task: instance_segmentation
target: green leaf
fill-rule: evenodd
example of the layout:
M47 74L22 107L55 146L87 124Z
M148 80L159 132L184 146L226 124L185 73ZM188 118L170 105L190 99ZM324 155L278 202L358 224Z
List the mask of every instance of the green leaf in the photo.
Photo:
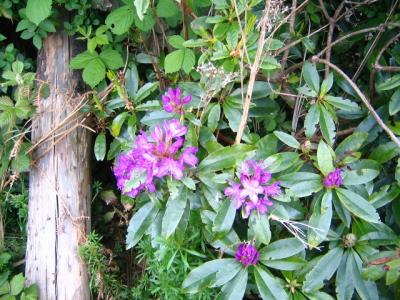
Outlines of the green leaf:
M179 10L174 0L160 0L156 7L156 12L158 17L168 18L177 15L179 12Z
M26 11L25 11L27 18L35 24L38 25L44 20L48 17L50 16L52 5L52 0L28 0L27 2Z
M105 23L107 26L114 34L119 35L123 34L128 31L130 27L131 27L134 20L134 12L132 7L130 6L122 6L122 7L115 9L112 10L110 14L106 17Z
M252 151L253 147L249 145L239 144L238 145L228 146L217 150L209 154L206 158L202 160L198 167L198 172L206 172L208 173L218 171L229 168L235 167L236 162L242 160L246 156L247 152Z
M309 220L308 238L308 242L311 246L316 247L325 240L330 228L332 216L332 191L328 189L325 193L318 197Z
M127 90L129 96L133 98L136 94L138 90L139 85L139 81L140 81L138 72L137 67L135 64L132 64L130 68L128 68L125 74L125 86Z
M295 184L291 186L289 191L290 195L292 195L299 198L309 196L321 190L323 187L320 176L318 179L311 180L307 181L302 181Z
M336 127L335 129L335 124L331 116L327 110L322 106L319 106L320 110L320 128L323 136L330 146L334 143L335 135Z
M226 199L220 206L220 207L214 220L213 229L212 227L213 232L221 233L222 232L228 232L232 227L235 217L236 213L235 202L230 199Z
M320 89L320 80L318 72L316 68L315 64L311 64L310 62L306 61L303 66L303 73L304 79L308 86L318 94Z
M215 131L216 130L220 119L221 111L221 107L219 103L216 103L211 109L208 116L207 125L211 130L211 131Z
M25 283L25 279L22 273L19 274L14 276L13 277L10 282L10 288L11 286L10 294L15 296L20 294L24 287Z
M351 264L351 269L352 279L357 292L363 300L372 300L379 299L379 297L375 283L371 281L367 281L363 280L361 276L362 266L362 261L358 254L352 249L351 249L349 254L348 263Z
M332 88L333 82L333 73L329 73L328 77L325 79L323 81L321 85L320 97L324 97L330 90Z
M227 258L223 259L218 259L207 262L192 270L185 279L182 284L182 288L188 293L192 294L197 293L202 289L206 287L216 280L216 273L221 270L222 270L227 266L231 265L235 260L234 258Z
M377 90L378 92L383 91L390 90L400 86L400 74L397 74L377 86Z
M250 215L249 226L253 229L255 236L256 240L266 245L270 242L271 237L271 233L269 221L267 215L262 215L258 213L253 213Z
M268 157L268 158L264 160L264 164L266 165L269 172L273 173L277 173L288 169L298 162L299 158L299 154L292 152L280 152L282 153L277 153Z
M114 137L118 137L120 133L122 125L123 125L125 121L128 116L128 112L122 112L114 118L111 127L111 133Z
M388 143L383 143L378 145L377 147L373 149L369 157L369 158L374 160L381 164L387 162L395 157L400 154L400 150L398 146L393 142L386 142Z
M287 258L278 260L274 260L264 261L263 264L269 268L273 268L282 271L294 271L299 270L303 268L306 262L306 260L302 258L297 256Z
M215 299L220 300L231 300L242 299L245 293L248 279L248 273L247 269L242 269L234 278L225 285L223 286L222 290L222 294L221 294Z
M114 70L120 68L124 66L124 63L122 58L118 51L117 51L109 48L101 52L99 56L108 69Z
M148 82L145 84L137 91L136 96L134 100L136 104L138 104L140 103L146 98L154 91L158 88L159 84L159 82L155 81L157 82Z
M379 170L371 169L360 169L356 170L346 170L343 175L343 184L348 186L349 185L356 185L368 183L378 176L380 172Z
M323 175L327 176L326 175L334 170L332 153L333 151L322 139L319 143L317 151L317 160L319 168Z
M296 140L295 136L294 138L293 136L281 131L274 131L274 135L281 141L285 144L295 149L299 149L300 147L300 143Z
M39 293L38 288L36 285L32 284L32 285L25 289L21 295L21 300L35 300L39 299Z
M90 62L98 57L98 54L94 52L95 53L92 53L87 51L82 53L81 53L76 56L71 60L70 65L71 69L82 69L86 67Z
M140 20L143 20L148 8L150 4L150 0L134 0L134 6L135 4L137 14Z
M289 238L285 239L281 239L276 241L261 249L260 254L260 262L271 260L275 260L284 258L292 256L304 250L304 245L299 239L295 238Z
M358 104L354 102L347 99L344 99L340 97L336 97L327 95L324 99L326 101L335 107L342 110L351 112L358 111L359 109Z
M215 278L210 286L211 287L218 287L224 285L228 282L232 280L239 272L242 268L243 270L243 265L235 260L236 259L231 259L231 260L224 263L224 268L219 270L215 275Z
M356 216L368 222L379 223L380 219L378 214L373 206L365 199L359 195L349 190L341 188L336 189L336 193L341 203L352 213Z
M312 105L306 115L304 122L305 132L306 136L310 138L311 137L313 136L316 130L316 126L319 122L320 114L319 105Z
M355 289L353 280L352 279L352 274L351 267L352 267L348 260L349 255L349 251L345 251L342 257L341 262L337 271L336 278L336 291L338 300L345 300L352 299L353 294Z
M20 153L16 158L12 160L11 165L12 170L20 173L29 171L30 167L30 160L28 156L24 153Z
M303 284L303 288L305 292L311 292L315 291L321 287L322 287L325 280L329 280L333 275L337 269L340 264L343 253L343 249L338 247L332 249L319 260L318 262L305 277L305 281Z
M181 187L180 192L176 195L171 195L167 202L166 209L164 216L162 220L162 236L166 238L170 237L175 231L184 213L187 204L188 192L187 187Z
M277 59L271 56L266 56L264 60L260 66L261 69L266 70L276 70L281 68L281 66Z
M97 58L95 58L88 63L84 69L82 76L82 77L85 82L86 83L93 88L94 87L102 81L105 77L105 66L101 59Z
M97 161L103 161L105 157L106 151L106 138L104 133L99 133L101 134L98 134L95 141L94 150L95 156Z
M186 72L185 73L189 74L195 64L195 56L194 52L190 49L183 48L172 52L168 54L165 58L164 67L165 65L165 71L167 74L176 72L182 69Z
M352 154L354 152L359 150L368 137L368 133L366 132L354 132L353 134L345 138L337 147L335 151L336 155L340 157Z
M271 275L260 266L256 266L254 270L254 274L257 286L262 299L267 300L284 300L289 298L282 285L280 281Z
M133 216L129 223L127 231L127 236L126 241L127 245L127 249L134 247L141 239L152 223L154 219L158 212L158 208L154 206L153 202L148 202L137 211Z
M185 42L184 38L179 35L172 35L167 38L168 43L176 49L180 49L184 48L183 45L184 41Z
M392 116L396 114L400 111L400 89L397 89L393 94L389 103L389 114Z

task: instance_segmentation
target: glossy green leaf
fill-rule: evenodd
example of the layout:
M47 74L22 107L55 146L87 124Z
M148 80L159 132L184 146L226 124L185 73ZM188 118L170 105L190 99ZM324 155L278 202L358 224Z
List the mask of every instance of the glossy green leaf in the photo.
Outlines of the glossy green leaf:
M320 113L319 105L315 104L317 105L312 105L307 113L304 121L305 133L307 137L312 137L314 134L316 130L316 125L319 123Z
M101 161L104 160L106 153L106 138L104 133L99 133L96 138L95 142L94 149L95 156L97 161Z
M320 171L326 176L326 175L334 170L332 153L333 151L325 142L321 140L319 143L317 151L317 160Z
M294 138L293 136L281 131L274 131L275 136L282 142L287 145L295 149L299 149L300 147L300 143L296 140L295 136Z
M310 292L315 291L321 287L322 287L325 280L329 280L333 275L336 271L341 261L343 253L343 249L338 247L332 249L320 259L317 263L306 276L303 284L303 288L305 292Z
M295 238L288 238L284 239L280 239L268 245L260 250L260 261L262 262L264 261L280 259L292 256L304 250L304 245L299 239Z
M188 191L186 187L182 187L177 195L171 195L167 202L166 209L162 222L162 236L167 238L173 234L179 223L184 213L187 203Z
M318 94L320 89L320 79L315 64L311 64L310 62L306 61L303 66L303 73L304 79L308 86Z
M257 286L257 287L263 300L284 300L289 298L282 285L280 281L274 277L268 272L258 265L254 270L254 274Z
M311 246L316 247L325 240L331 225L332 213L332 193L329 189L325 193L318 197L313 208L313 211L310 217L309 221L308 238L308 242Z
M336 193L342 204L352 213L356 216L368 222L376 223L380 222L380 218L374 207L365 199L359 195L349 190L341 188L336 189Z
M267 215L262 215L258 213L253 213L250 215L250 219L249 224L253 230L255 235L256 240L266 245L270 242L271 237L271 233L269 221Z
M335 130L336 132L335 124L331 116L327 110L322 106L319 106L320 110L320 127L322 134L324 138L328 143L330 145L334 144L335 136Z
M122 112L114 118L111 127L111 133L114 137L118 137L120 133L122 126L128 116L128 112Z
M223 286L221 295L218 295L217 300L231 300L242 299L245 293L248 279L248 270L243 268L233 279Z
M400 111L400 89L397 89L393 94L389 103L389 114L392 116L396 114Z
M236 213L235 202L230 199L226 199L220 206L220 207L214 220L213 228L213 232L227 232L231 229Z
M396 74L384 82L378 85L377 87L377 91L384 91L393 89L399 86L400 86L400 74Z

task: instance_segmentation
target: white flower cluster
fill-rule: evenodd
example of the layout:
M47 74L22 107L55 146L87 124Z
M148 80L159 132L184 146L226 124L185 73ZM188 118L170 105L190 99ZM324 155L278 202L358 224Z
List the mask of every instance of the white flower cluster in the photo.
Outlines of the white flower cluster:
M269 8L268 13L263 16L260 21L258 25L259 30L263 24L265 24L267 32L271 32L274 27L277 23L282 17L283 14L289 11L289 7L285 5L283 0L271 0L269 6L270 4Z
M207 82L212 82L217 83L222 87L223 87L229 83L234 81L240 75L236 72L226 72L223 67L216 67L213 63L209 62L208 62L198 66L196 70L200 73L202 77L202 81Z

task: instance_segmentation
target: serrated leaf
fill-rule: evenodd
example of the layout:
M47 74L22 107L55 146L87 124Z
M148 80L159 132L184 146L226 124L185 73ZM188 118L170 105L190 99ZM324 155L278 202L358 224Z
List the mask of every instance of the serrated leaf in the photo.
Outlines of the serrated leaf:
M156 12L158 17L160 17L167 18L172 17L179 13L179 10L176 5L174 1L175 0L160 0L156 7Z
M132 26L134 19L134 12L131 6L123 6L121 7L116 9L111 11L111 12L107 17L105 21L105 23L107 26L114 34L119 35L123 34L128 31L131 26Z
M88 63L84 69L82 75L83 80L92 88L99 84L105 77L105 66L103 62L99 58L95 58Z
M165 71L167 74L176 72L182 69L186 72L185 73L189 74L195 64L195 56L194 52L190 49L183 48L172 52L168 54L165 58L164 67L165 65Z
M38 25L44 20L48 17L50 16L52 5L52 0L28 0L25 12L28 19L34 23L34 24Z
M106 66L109 69L114 70L123 67L124 63L122 58L119 52L115 50L109 48L101 52L99 56L100 58Z

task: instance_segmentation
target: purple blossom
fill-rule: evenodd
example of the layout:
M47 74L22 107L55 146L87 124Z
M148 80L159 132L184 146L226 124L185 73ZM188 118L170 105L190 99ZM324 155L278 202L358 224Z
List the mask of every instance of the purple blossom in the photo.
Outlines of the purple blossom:
M245 266L256 265L259 259L259 253L256 248L252 245L247 243L241 243L237 248L235 255L235 259L239 262L243 264Z
M224 194L232 199L235 203L236 209L243 208L245 218L247 218L254 209L261 214L267 213L268 207L273 204L270 198L276 196L281 193L279 182L269 183L272 177L270 172L267 172L260 163L252 160L248 160L243 162L241 166L240 181L239 183L235 182L231 182L229 187L224 190Z
M338 168L328 174L324 179L323 182L324 186L328 188L334 188L338 187L342 185L343 179L341 175L341 169Z
M155 127L151 132L149 137L142 131L136 138L133 149L126 153L119 154L113 169L117 182L117 186L123 193L132 197L136 197L141 192L145 190L151 192L155 191L154 179L170 176L180 181L184 176L185 167L194 167L198 161L196 154L198 150L196 147L188 147L182 149L185 140L183 136L187 133L187 128L181 124L175 118Z
M162 96L162 101L165 111L171 113L184 114L184 111L183 106L191 101L192 98L190 94L182 98L182 92L180 88L176 88L176 89L169 88L166 94Z

